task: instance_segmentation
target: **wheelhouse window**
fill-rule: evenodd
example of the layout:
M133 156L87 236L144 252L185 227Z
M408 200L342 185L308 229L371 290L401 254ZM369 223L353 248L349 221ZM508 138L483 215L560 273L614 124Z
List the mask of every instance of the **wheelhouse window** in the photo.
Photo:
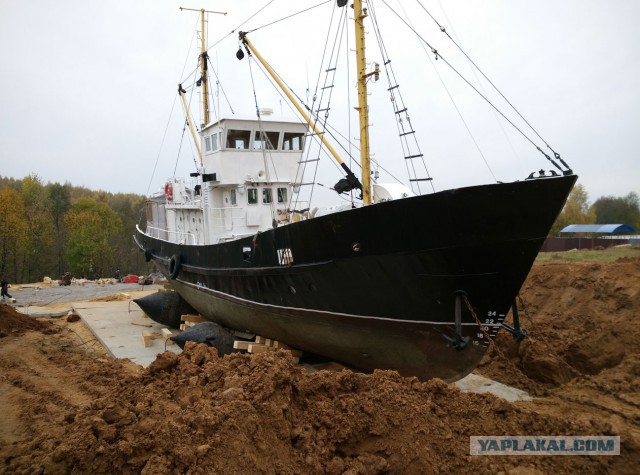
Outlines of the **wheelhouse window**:
M278 188L277 191L277 195L278 203L286 203L287 201L287 188Z
M258 202L258 189L256 188L248 188L247 192L248 198L248 204L257 204Z
M262 193L263 191L263 203L265 204L269 204L273 202L272 189L270 188L263 188Z
M270 132L256 131L254 136L253 147L256 150L273 150L277 149L278 144L279 140L279 132Z
M249 149L249 147L251 132L242 130L229 130L227 133L227 142L226 147L230 149Z
M282 150L294 150L298 151L303 150L304 140L304 133L284 132Z
M218 132L211 135L211 151L215 151L219 150L220 146L220 138L221 132Z
M231 205L233 206L237 205L237 193L236 189L231 189L230 192L230 197Z
M206 136L205 139L205 152L209 152L212 150L211 145L211 138L210 136Z

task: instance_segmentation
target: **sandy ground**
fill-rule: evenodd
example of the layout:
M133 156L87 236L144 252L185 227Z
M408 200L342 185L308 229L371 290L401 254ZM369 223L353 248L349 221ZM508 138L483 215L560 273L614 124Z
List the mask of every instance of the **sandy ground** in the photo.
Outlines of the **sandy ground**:
M521 319L530 336L519 345L503 332L479 369L483 375L525 389L536 396L535 401L510 403L490 395L466 394L438 380L425 383L387 371L366 375L347 372L310 372L294 364L287 351L220 357L204 346L192 346L181 354L163 353L146 369L125 360L110 360L81 322L69 322L64 318L35 319L21 315L8 305L0 306L0 404L3 416L0 426L0 473L143 473L147 474L250 473L372 474L383 473L500 473L512 475L558 473L637 473L640 455L640 258L605 264L536 264L522 292ZM622 444L620 456L468 456L470 435L620 435Z

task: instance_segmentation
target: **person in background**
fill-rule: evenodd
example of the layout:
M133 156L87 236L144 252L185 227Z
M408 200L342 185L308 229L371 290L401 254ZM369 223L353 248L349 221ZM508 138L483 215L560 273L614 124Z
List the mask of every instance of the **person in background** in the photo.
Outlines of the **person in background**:
M1 276L0 279L1 292L1 296L2 300L5 300L5 296L9 298L10 299L12 299L12 296L7 292L9 284L7 280L5 280L4 276Z
M118 268L115 273L115 278L118 282L122 282L122 277L120 269Z

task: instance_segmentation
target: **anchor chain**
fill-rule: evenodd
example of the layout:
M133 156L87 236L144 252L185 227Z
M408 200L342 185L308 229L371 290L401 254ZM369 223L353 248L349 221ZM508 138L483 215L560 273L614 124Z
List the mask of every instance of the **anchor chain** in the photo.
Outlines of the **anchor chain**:
M572 366L556 353L544 339L539 340L547 347L551 354L567 366L577 375L592 385L596 389L607 395L611 396L621 402L636 408L640 408L640 405L634 402L620 396L611 389L601 383L592 380L590 376L584 374ZM539 387L539 383L535 381L519 368L503 353L484 327L477 316L466 295L462 296L469 311L483 333L484 337L488 339L490 347L514 370L525 378L531 383ZM639 418L630 416L622 412L592 401L582 401L560 393L554 393L553 395L568 402L589 406L612 414L617 415L626 420L637 425ZM533 320L528 313L521 297L518 296L520 305L529 321L533 324ZM535 341L530 335L527 336Z
M640 409L640 404L622 397L614 390L603 384L593 380L591 375L585 374L573 366L558 354L553 349L546 339L538 332L536 334L536 338L532 338L529 336L532 340L541 342L553 356L573 372L576 376L580 377L588 382L595 388L619 401L636 408ZM518 296L520 306L533 326L534 324L533 319L528 313L524 302L520 296Z

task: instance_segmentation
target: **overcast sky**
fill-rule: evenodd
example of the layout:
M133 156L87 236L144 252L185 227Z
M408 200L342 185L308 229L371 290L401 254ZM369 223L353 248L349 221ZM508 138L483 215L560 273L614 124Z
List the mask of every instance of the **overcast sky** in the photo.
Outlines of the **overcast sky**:
M190 137L186 135L179 155L184 115L175 99L177 86L195 66L194 29L199 25L197 13L179 11L180 6L226 11L228 15L209 16L209 46L226 36L210 53L236 114L251 117L256 113L250 75L253 71L259 105L284 112L277 95L268 91L261 74L236 60L237 34L227 35L263 5L270 4L261 14L242 27L249 30L321 1L200 0L196 2L167 0L0 0L0 175L22 178L34 172L46 182L58 182L115 192L149 194L174 173L187 174L195 169ZM548 143L571 165L593 201L603 195L623 196L632 191L640 194L640 79L640 0L422 0L422 4L433 14ZM381 1L375 7L380 26L389 28L386 45L401 47L390 55L437 189L525 178L531 171L550 168L548 161L468 91L440 60L435 62ZM297 25L290 20L253 32L251 40L300 94L314 85L331 7L329 3L300 18ZM461 61L426 14L411 1L403 0L402 5L418 30L471 81L477 81L467 61ZM393 123L372 112L372 151L376 160L402 155ZM441 75L485 157L479 154L435 72ZM386 93L386 81L370 85L370 94ZM368 60L381 61L375 50L369 50ZM403 16L397 0L386 0ZM345 96L337 96L333 104L347 104ZM388 96L379 104L389 104Z

